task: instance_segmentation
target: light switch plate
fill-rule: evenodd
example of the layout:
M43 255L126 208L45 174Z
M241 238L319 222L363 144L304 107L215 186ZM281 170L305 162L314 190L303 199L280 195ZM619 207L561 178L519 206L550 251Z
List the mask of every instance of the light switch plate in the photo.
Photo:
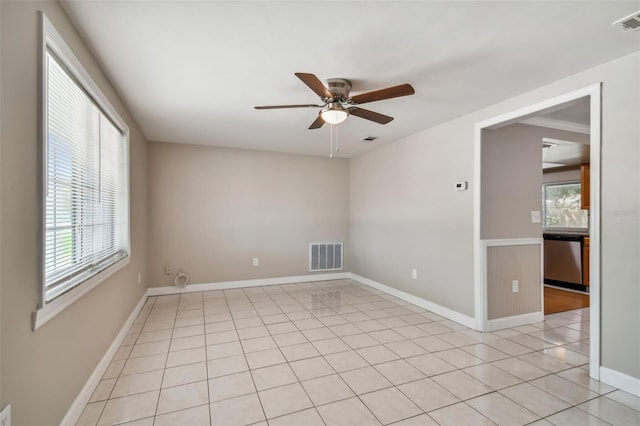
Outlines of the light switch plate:
M541 212L539 211L531 211L531 223L541 223Z

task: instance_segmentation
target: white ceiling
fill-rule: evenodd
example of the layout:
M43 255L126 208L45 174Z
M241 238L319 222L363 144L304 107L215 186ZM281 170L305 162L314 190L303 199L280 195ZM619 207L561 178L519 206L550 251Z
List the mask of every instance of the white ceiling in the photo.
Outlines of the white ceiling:
M315 73L320 79L345 78L353 81L352 95L408 82L416 89L416 95L367 104L365 108L396 117L388 126L352 117L338 127L342 157L351 157L377 146L640 49L640 32L624 32L609 24L640 9L640 1L551 2L547 1L417 1L407 2L255 1L66 1L62 3L149 140L326 155L329 149L329 125L317 130L306 130L316 116L317 109L254 110L253 105L317 103L318 97L293 75L297 72ZM379 136L377 142L366 144L359 141L366 136Z
M578 125L587 126L590 124L590 105L589 98L587 97L566 108L560 109L550 113L541 115L542 118Z

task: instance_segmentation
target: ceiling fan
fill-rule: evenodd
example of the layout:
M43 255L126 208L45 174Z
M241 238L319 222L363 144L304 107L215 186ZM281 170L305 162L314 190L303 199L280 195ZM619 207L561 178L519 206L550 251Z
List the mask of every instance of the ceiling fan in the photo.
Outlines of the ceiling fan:
M386 124L393 120L392 117L358 107L361 104L415 94L413 87L408 84L404 84L365 93L350 97L351 84L349 80L337 78L328 79L325 86L314 74L306 73L294 73L297 77L320 97L322 104L277 105L273 106L254 106L257 110L270 109L303 108L321 108L318 116L308 129L317 129L322 127L325 123L338 124L344 121L348 116L352 115L381 124Z

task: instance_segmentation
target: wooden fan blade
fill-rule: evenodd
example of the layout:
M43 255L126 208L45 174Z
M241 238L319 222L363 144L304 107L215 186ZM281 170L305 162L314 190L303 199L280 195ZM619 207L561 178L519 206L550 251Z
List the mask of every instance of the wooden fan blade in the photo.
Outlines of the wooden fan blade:
M377 101L410 95L414 95L415 91L411 85L407 84L400 85L378 90L369 92L354 96L351 98L354 104L360 104Z
M309 127L308 129L317 129L322 127L325 123L325 122L319 114L318 116L315 120Z
M322 99L327 98L333 98L333 96L320 80L313 74L307 73L295 73L296 76L312 90Z
M350 108L348 112L352 115L375 122L381 124L386 124L392 121L393 117L388 116L372 111L360 108Z
M322 107L321 105L309 104L301 104L297 105L286 105L264 106L255 106L254 108L258 110L273 109L297 108L318 107Z

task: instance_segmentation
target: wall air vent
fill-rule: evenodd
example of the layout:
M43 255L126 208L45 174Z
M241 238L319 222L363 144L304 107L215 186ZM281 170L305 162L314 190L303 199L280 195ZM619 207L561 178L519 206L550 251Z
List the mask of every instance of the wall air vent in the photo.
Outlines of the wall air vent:
M636 31L640 30L640 11L639 11L632 14L611 24L614 26L622 27L625 31L629 30Z
M325 271L342 270L343 260L343 243L310 243L309 262L309 271L314 272Z

